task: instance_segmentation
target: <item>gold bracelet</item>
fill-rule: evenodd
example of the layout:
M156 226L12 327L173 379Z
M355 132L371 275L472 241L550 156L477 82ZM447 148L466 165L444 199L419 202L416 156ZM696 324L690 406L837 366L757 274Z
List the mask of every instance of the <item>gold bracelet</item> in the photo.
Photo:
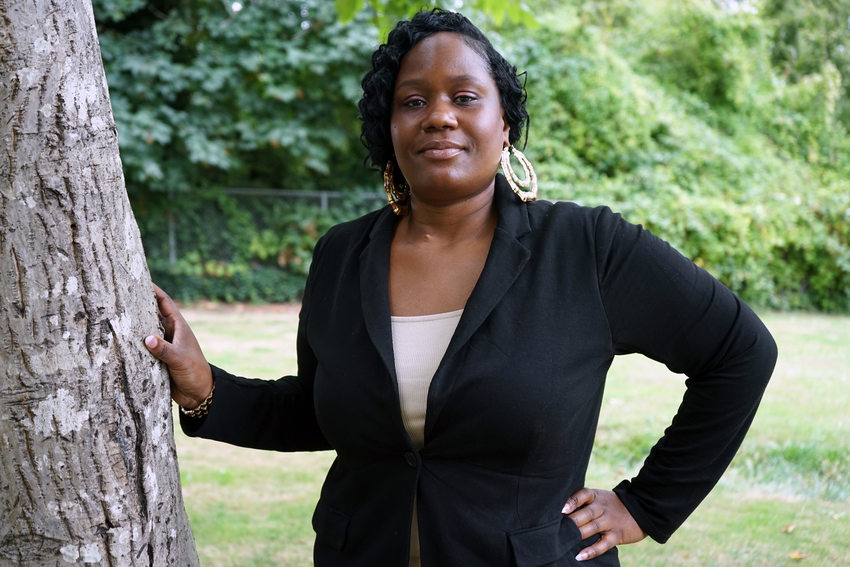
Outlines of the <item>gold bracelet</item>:
M200 418L206 416L213 399L213 394L215 390L215 382L214 382L211 390L207 397L203 400L199 406L194 409L190 410L180 406L180 412L185 415L192 418Z

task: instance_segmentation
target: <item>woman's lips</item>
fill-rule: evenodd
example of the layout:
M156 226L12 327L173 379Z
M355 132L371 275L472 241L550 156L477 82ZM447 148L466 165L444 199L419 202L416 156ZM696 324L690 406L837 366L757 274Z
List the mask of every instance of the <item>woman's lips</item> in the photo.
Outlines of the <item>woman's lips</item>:
M425 156L432 159L448 159L453 157L461 153L462 149L454 147L450 147L448 148L437 148L424 150L422 153Z
M459 154L463 151L463 148L455 143L441 141L426 144L422 149L420 153L428 158L440 160L441 159L449 159Z

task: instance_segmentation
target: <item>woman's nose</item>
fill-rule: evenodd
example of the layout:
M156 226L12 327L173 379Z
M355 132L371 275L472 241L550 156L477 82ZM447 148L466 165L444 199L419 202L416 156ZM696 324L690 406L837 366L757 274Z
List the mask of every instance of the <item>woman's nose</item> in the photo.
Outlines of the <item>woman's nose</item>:
M454 106L452 105L451 101L439 99L431 103L426 114L425 114L422 127L426 130L430 129L457 128L457 119Z

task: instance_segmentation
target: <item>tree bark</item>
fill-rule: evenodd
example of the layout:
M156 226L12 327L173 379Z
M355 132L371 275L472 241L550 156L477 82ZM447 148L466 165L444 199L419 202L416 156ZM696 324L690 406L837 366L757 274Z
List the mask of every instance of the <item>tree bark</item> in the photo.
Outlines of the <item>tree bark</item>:
M32 567L82 565L181 567L199 565L180 490L167 372L144 349L141 338L160 329L139 233L125 192L117 140L90 2L81 0L0 0L0 355L0 566Z

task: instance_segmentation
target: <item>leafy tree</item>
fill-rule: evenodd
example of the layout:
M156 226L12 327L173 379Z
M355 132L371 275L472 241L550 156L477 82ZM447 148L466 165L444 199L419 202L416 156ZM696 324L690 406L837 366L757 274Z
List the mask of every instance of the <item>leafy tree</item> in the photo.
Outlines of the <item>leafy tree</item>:
M341 21L346 22L351 20L367 6L372 15L372 20L382 28L382 38L396 22L410 17L418 11L435 7L442 7L448 9L454 9L458 7L457 3L443 2L432 0L415 1L411 0L335 0L335 5ZM464 11L485 14L497 24L501 24L507 21L513 25L518 24L532 28L537 27L537 22L530 9L525 3L508 0L472 0L463 3Z
M359 129L356 110L361 76L376 41L373 29L361 20L342 26L325 2L260 0L244 4L238 11L217 0L143 2L139 0L95 0L101 45L120 133L130 191L188 191L200 187L229 184L339 189L340 178L355 184L365 178L356 146Z
M840 174L840 161L827 162L828 141L833 149L847 143L847 136L832 126L829 109L836 78L815 76L793 86L776 80L769 61L769 26L752 14L731 13L695 0L687 3L614 1L601 3L570 2L536 13L543 24L532 40L517 31L503 30L504 42L513 51L510 58L527 71L531 125L527 155L534 159L545 196L611 206L667 239L752 302L763 305L846 310L850 307L850 225L846 222L850 185ZM719 42L692 41L691 35L727 38Z
M95 0L95 11L119 135L128 190L136 212L155 279L165 283L169 274L180 277L198 273L220 278L246 275L256 263L274 266L269 285L289 290L275 260L265 262L249 250L262 228L251 222L266 214L268 201L256 202L224 195L221 187L260 187L340 190L374 185L379 176L363 168L356 103L360 95L359 81L377 42L377 29L363 17L341 25L331 4L318 0L296 1L258 0L240 5L211 0ZM179 265L169 265L165 258L176 243Z
M850 230L846 221L850 143L844 114L847 105L845 0L730 2L715 0L535 0L528 9L538 27L532 30L500 0L465 2L464 9L527 76L532 127L527 154L535 162L546 196L609 204L653 228L753 302L775 306L850 310ZM300 285L315 238L327 225L378 203L374 200L360 205L350 198L333 214L262 197L245 199L222 193L220 187L357 188L376 194L381 177L363 168L356 105L360 80L381 32L401 15L408 15L420 5L404 0L337 0L335 7L319 1L245 3L240 11L210 0L96 0L104 52L130 191L156 279L181 295L179 288L224 299L290 299ZM179 257L176 267L164 263L168 218L175 220Z
M850 58L850 0L764 0L760 14L774 27L771 59L780 76L791 83L799 83L814 75L822 75L830 67L834 68L842 78L841 90L843 94L840 98L838 115L844 126L850 128Z
M775 99L777 105L785 111L769 121L769 133L775 141L807 161L820 163L844 175L850 174L850 162L846 157L850 148L848 137L850 130L850 0L805 0L801 1L765 0L761 14L773 29L771 60L776 70L777 79L782 85Z

